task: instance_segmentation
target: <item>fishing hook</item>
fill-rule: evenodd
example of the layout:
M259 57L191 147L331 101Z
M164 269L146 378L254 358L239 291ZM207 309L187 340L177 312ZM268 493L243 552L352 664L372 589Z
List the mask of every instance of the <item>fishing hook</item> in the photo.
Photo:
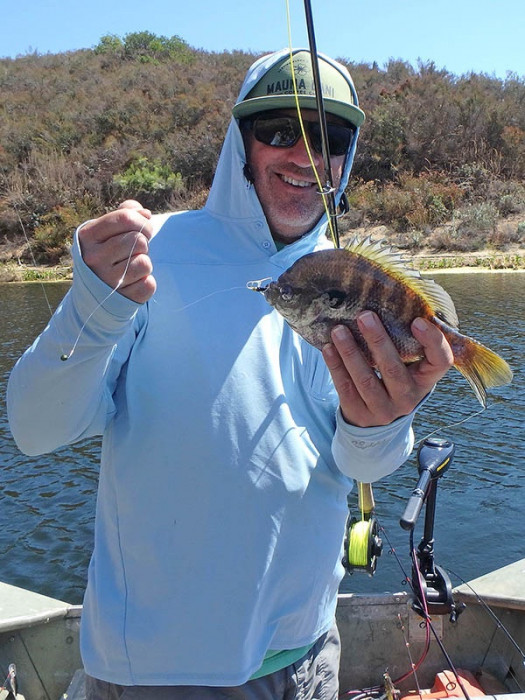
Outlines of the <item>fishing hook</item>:
M246 283L246 288L250 290L260 292L264 292L267 288L272 279L271 277L267 277L259 280L250 281ZM262 285L267 282L266 286Z

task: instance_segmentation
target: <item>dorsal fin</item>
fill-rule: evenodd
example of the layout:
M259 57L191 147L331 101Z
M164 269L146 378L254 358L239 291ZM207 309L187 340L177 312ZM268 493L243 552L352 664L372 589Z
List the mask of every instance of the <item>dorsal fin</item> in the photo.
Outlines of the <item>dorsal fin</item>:
M369 236L363 239L355 237L345 246L345 250L353 254L359 255L381 267L384 271L401 282L423 298L431 307L439 318L454 328L458 328L458 318L452 299L444 289L431 279L422 278L420 272L407 266L407 262L399 251L392 247L386 241L375 241Z

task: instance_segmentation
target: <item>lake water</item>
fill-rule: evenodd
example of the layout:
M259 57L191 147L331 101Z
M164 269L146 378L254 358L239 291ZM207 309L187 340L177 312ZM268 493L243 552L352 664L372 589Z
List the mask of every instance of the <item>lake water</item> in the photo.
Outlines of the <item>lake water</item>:
M439 480L435 530L435 562L467 580L525 556L525 375L523 364L525 345L525 275L520 273L480 273L464 275L443 274L435 277L454 298L463 331L484 342L505 357L516 373L512 385L491 391L488 409L459 426L444 428L440 435L456 443L456 455L450 470ZM81 602L93 536L93 522L98 469L99 441L86 441L38 458L27 458L18 451L9 433L5 408L5 389L11 366L49 320L49 310L40 284L0 285L0 462L2 469L0 481L1 524L0 537L1 580L75 603ZM408 534L398 524L417 479L416 463L413 458L393 475L374 486L376 517L406 570L410 571ZM440 427L451 425L476 413L480 407L465 380L452 369L417 416L415 427L417 440ZM403 574L387 543L373 578L359 571L343 580L341 591L401 591ZM62 283L45 285L52 308L56 307L68 287ZM423 513L416 528L416 545L421 537ZM350 498L357 505L355 493Z

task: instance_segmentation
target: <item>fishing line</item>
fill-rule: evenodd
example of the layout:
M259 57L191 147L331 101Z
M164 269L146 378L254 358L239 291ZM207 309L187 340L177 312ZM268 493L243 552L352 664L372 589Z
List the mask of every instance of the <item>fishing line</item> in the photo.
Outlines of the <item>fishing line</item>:
M38 267L29 238L27 235L24 225L17 207L13 205L15 211L23 233L26 242L28 247L32 262L34 267ZM48 310L50 318L53 316L53 310L43 282L41 279L39 281ZM63 346L61 342L60 347L63 355Z
M217 290L208 294L174 310L175 314L181 312L195 305L216 295L220 294L229 293L227 292L243 289L252 289L258 291L256 287L250 287L247 285L256 284L258 282L250 282L245 285L241 286L237 286L226 289Z
M68 353L64 352L62 345L60 359L65 362L72 357L88 324L94 315L123 285L132 260L133 254L139 239L137 235L127 258L124 270L122 275L115 286L95 307L90 313L82 325ZM243 289L254 289L266 282L271 281L271 277L252 282L248 282L245 286L238 286L225 289L217 290L183 306L174 310L176 314L213 296L231 291ZM33 264L36 268L37 265L30 241L17 208L14 207L19 222L32 259ZM50 317L51 318L54 312L52 307L43 282L40 279L40 284L46 303ZM146 224L146 221L137 233L141 234Z
M335 189L333 185L333 176L329 144L327 123L320 72L320 66L316 43L314 23L312 9L310 0L304 0L304 5L310 52L311 63L318 115L320 130L321 128L321 149L324 167L325 181L324 193L328 196L329 220L334 223L333 234L336 249L340 247L339 235L338 231L335 198Z
M390 548L390 552L394 557L400 569L403 574L402 584L405 585L410 582L410 578L404 568L400 558L394 546L391 542L388 536L386 529L381 525L379 525L379 529L384 536Z
M461 425L469 421L485 412L489 407L488 405L483 407L479 410L469 415L460 421L445 425L437 428L428 434L423 438L416 444L414 445L414 449L417 449L425 440L434 435L450 428L456 427Z
M414 663L410 649L410 643L408 639L403 621L400 613L398 613L398 621L401 629L405 644L405 647L410 661L411 669L411 673L407 674L406 678L413 674L419 696L421 696L422 693L417 672L424 659L426 654L419 659L417 663L418 664ZM398 683L405 678L403 676L401 679L397 679L394 683Z
M123 282L130 261L127 266L123 276L119 281L118 285L101 301L89 315L80 330L73 346L68 355L65 354L61 356L61 360L66 360L71 357L76 347L85 328L92 317L101 306L116 292ZM216 295L230 292L235 290L246 289L246 286L237 286L226 289L216 290L187 304L173 310L174 313L178 313L183 311Z
M135 240L128 256L123 274L115 286L97 305L89 315L81 327L69 353L65 353L61 344L62 353L59 358L63 361L67 361L72 356L89 321L98 310L122 286L131 263L132 256L138 241L138 235ZM36 260L28 237L20 215L16 206L13 207L15 211L25 239L29 249L33 265L37 267ZM46 303L51 318L54 313L42 280L39 280ZM141 234L146 224L145 221L138 233Z
M522 658L522 661L525 666L525 652L519 645L512 635L486 602L481 597L471 585L470 583L463 579L460 575L449 569L447 569L448 572L461 581L463 585L467 586L474 595L479 603L485 611L494 621L496 623L497 629L500 629L511 643Z
M417 560L417 554L416 550L413 546L413 529L410 536L411 544L411 552L413 564L413 570L417 572L419 592L413 591L418 598L422 609L427 630L427 634L431 631L447 663L449 668L453 674L466 700L471 700L467 690L440 637L432 622L428 609L426 598L424 594L422 577ZM428 639L428 644L431 642Z
M349 563L353 566L357 566L365 568L368 566L369 540L370 521L363 519L354 523L351 528L351 535L349 539L348 554Z
M138 235L137 235L134 242L127 259L124 271L116 286L101 300L88 316L81 327L69 353L64 353L59 357L63 361L67 361L73 355L83 333L87 325L95 313L114 295L123 284L131 262L132 256L138 241ZM140 236L146 224L145 221L138 233Z
M322 200L326 215L331 236L335 247L338 248L338 236L334 228L331 214L330 213L326 194L328 194L323 186L311 152L309 142L304 125L301 112L295 71L293 59L293 49L289 0L285 0L287 20L288 42L289 46L290 64L295 103L299 122L303 140L306 150Z

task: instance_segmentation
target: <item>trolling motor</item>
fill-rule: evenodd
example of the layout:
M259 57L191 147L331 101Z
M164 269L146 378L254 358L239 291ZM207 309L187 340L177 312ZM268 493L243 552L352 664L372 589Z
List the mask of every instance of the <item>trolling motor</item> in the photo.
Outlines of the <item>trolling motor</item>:
M411 531L411 536L423 505L426 504L424 529L423 537L418 547L412 568L412 588L419 598L415 600L412 607L419 614L425 617L427 613L431 615L450 615L450 621L454 623L466 605L454 603L451 584L448 574L434 562L434 526L438 479L447 471L451 464L455 451L455 445L446 439L428 438L422 442L417 453L419 480L408 502L400 522L401 528Z

